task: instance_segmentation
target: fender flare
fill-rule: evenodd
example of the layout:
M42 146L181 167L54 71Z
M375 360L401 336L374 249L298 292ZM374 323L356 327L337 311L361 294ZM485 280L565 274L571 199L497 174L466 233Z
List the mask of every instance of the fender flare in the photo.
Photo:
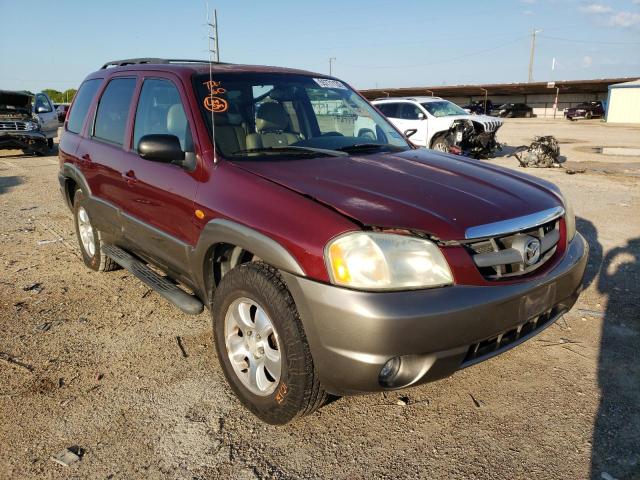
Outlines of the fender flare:
M59 179L67 205L70 209L72 206L72 198L67 193L66 188L66 184L69 179L72 180L84 191L86 195L91 195L92 193L87 181L81 171L74 165L68 163L64 163L59 173Z
M251 252L265 262L280 270L290 273L297 276L305 277L306 273L291 253L275 240L249 227L227 219L217 218L208 222L202 232L193 253L191 262L193 274L197 275L196 282L208 297L213 288L208 271L213 269L213 258L211 258L211 247L223 243L234 245Z

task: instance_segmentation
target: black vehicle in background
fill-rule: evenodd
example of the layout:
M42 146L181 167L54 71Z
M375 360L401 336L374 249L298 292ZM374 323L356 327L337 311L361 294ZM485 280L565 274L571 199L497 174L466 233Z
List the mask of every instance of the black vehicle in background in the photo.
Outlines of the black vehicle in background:
M592 101L590 102L585 102L573 107L565 109L564 116L569 120L573 120L579 118L591 119L592 118L599 118L603 117L605 113L605 109L602 101Z
M486 100L486 106L484 100L479 100L481 101L476 101L462 107L464 109L471 114L482 115L482 114L489 115L494 107L494 106L491 100Z
M493 110L492 114L496 116L511 118L518 117L530 118L534 116L532 107L529 106L523 103L506 103L498 107Z

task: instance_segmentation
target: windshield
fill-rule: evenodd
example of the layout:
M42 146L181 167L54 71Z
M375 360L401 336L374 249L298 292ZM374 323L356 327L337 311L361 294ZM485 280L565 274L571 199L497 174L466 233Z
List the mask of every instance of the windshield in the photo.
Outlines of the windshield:
M211 82L208 74L194 76L194 84L206 119L211 129L211 116L215 124L214 132L217 151L226 158L237 159L273 156L339 156L345 152L372 153L382 151L402 151L410 148L405 139L367 102L343 83L337 80L293 74L273 73L227 73L214 75Z
M451 102L444 100L440 101L436 101L423 103L422 105L429 113L435 117L441 117L457 115L468 115L466 111L457 105Z

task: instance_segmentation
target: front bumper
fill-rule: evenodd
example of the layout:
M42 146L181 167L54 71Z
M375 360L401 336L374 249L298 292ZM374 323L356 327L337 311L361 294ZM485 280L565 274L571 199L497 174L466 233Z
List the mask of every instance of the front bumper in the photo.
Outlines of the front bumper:
M36 131L32 132L20 131L2 131L0 134L0 150L5 149L19 149L37 152L45 154L49 152L47 137L41 132Z
M460 369L499 354L537 334L572 307L582 289L582 282L588 255L588 247L581 234L576 234L560 263L544 276L522 283L484 287L460 285L426 290L395 292L366 292L351 290L321 283L287 273L283 275L300 313L316 368L325 389L332 394L341 395L384 390L378 379L381 368L393 357L403 356L402 381L396 388L432 381L451 375ZM494 338L508 338L514 341L491 343ZM536 328L531 328L532 322L538 321Z

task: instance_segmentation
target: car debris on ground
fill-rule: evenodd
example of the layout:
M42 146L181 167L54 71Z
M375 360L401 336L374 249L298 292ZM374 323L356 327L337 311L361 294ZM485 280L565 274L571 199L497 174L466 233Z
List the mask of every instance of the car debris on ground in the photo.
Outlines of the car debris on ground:
M553 136L535 136L533 142L528 146L524 145L518 148L508 156L513 156L517 159L521 166L525 168L529 167L538 168L561 168L560 151L558 140Z
M6 362L24 369L30 372L34 372L34 367L30 365L20 361L11 355L5 352L0 352L0 360L2 360Z
M71 446L54 455L50 456L51 460L57 463L66 467L70 466L76 463L81 460L85 453L84 449L78 446Z

